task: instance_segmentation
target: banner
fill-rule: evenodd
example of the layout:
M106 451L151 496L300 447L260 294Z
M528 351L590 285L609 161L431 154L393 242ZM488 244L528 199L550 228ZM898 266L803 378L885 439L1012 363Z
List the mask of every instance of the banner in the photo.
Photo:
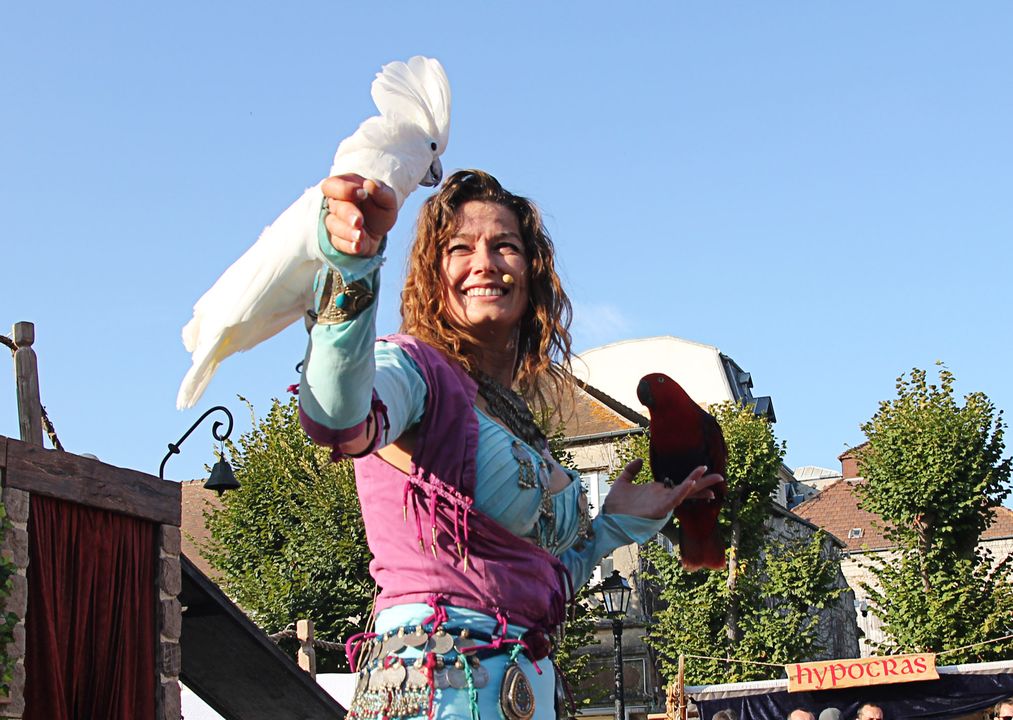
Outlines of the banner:
M788 692L812 691L939 679L935 664L935 654L910 654L901 655L825 661L821 662L788 664L784 668L788 678Z

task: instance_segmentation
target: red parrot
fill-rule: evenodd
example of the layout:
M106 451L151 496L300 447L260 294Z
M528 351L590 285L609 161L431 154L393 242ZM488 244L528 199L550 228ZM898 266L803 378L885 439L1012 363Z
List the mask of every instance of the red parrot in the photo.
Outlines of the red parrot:
M709 473L726 474L727 450L720 426L714 417L696 404L679 384L664 374L654 373L641 378L636 395L650 413L650 464L655 480L673 486L681 482L697 467L706 465ZM677 533L683 567L688 570L702 568L721 569L726 566L725 545L718 524L718 516L727 491L727 484L723 481L712 487L713 499L686 499L675 509L674 516L679 522L679 531L675 529L674 518L661 532L674 541Z

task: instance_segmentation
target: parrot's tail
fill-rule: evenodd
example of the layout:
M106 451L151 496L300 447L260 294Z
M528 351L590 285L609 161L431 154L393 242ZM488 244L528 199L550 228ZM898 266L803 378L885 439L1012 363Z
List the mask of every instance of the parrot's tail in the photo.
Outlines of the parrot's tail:
M690 571L702 568L717 570L724 569L726 565L726 554L725 543L717 523L707 534L701 536L696 532L697 528L684 528L680 535L680 557L683 568Z

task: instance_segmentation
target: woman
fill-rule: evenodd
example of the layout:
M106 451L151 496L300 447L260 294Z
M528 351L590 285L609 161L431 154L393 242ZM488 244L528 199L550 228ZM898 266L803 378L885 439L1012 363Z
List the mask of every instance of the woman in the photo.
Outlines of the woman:
M631 463L614 483L601 513L590 523L578 476L554 462L525 402L509 388L533 392L539 379L559 380L553 362L569 361L568 302L554 269L552 245L532 202L505 191L491 175L474 170L455 173L422 207L402 298L403 334L376 341L374 316L385 237L397 218L391 190L353 175L327 179L320 235L328 265L317 279L317 310L300 391L300 416L309 435L341 456L355 457L357 483L372 559L371 572L381 590L376 601L375 631L353 646L361 682L349 714L355 717L474 717L520 719L554 717L558 691L549 653L575 586L585 583L599 559L619 546L652 538L683 498L706 496L720 477L699 468L677 487L631 484L641 463Z

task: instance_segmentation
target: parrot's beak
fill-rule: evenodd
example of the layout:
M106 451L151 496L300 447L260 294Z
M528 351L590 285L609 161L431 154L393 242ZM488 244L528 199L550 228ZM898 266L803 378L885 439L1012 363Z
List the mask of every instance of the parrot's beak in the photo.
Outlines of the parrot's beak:
M443 176L443 171L440 159L437 157L430 166L426 174L420 182L419 185L426 187L433 187L439 184Z
M639 383L637 389L637 397L644 406L650 408L653 403L653 398L648 381L646 379L642 379Z

